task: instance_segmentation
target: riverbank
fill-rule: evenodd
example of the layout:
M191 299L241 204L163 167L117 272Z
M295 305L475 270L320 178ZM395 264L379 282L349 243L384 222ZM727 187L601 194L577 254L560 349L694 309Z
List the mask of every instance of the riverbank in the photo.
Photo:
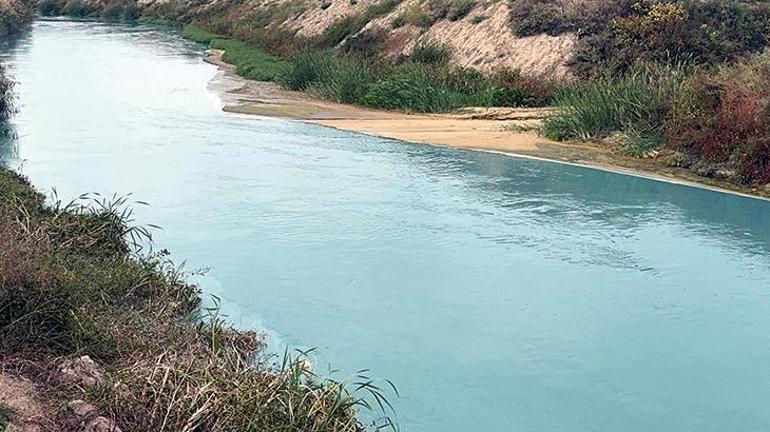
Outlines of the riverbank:
M553 141L541 136L534 130L549 113L549 109L479 108L448 114L413 114L378 110L320 100L302 92L284 90L277 83L249 80L237 74L233 66L222 60L223 50L211 50L205 60L219 67L219 72L208 86L221 100L223 110L234 114L282 118L313 123L333 128L415 143L502 153L518 157L525 157L572 164L614 172L756 197L770 197L770 187L749 187L721 180L699 176L689 169L668 165L664 158L640 158L625 156L600 143L582 143Z
M0 426L9 425L16 432L60 430L109 432L136 430L246 430L361 431L354 408L362 406L360 391L379 391L372 387L354 389L311 371L303 355L287 355L280 363L262 351L262 338L257 333L230 328L214 309L201 307L201 293L169 259L167 251L148 253L143 249L151 240L148 229L132 224L130 204L124 197L105 200L83 196L69 204L47 201L21 176L0 166L0 312L0 422Z

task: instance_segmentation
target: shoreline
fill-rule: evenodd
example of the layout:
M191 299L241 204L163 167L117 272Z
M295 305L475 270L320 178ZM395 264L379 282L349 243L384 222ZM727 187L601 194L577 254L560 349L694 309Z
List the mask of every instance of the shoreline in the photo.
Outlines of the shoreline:
M208 84L208 89L216 95L224 112L253 118L258 117L277 118L314 124L326 127L409 143L487 152L520 158L558 163L660 181L761 200L770 201L770 185L763 188L747 187L712 178L701 177L686 168L672 167L651 159L639 159L616 154L609 147L591 144L555 142L529 131L512 131L511 127L532 127L548 113L548 109L511 109L503 108L473 109L447 114L413 114L364 108L317 99L304 92L286 91L275 83L249 80L236 74L234 67L221 59L223 51L210 50L203 61L218 67L218 71Z

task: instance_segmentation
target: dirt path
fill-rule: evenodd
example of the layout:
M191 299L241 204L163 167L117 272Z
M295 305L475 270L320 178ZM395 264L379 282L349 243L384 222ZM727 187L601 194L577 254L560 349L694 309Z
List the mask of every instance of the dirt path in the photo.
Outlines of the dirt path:
M235 74L232 66L222 61L220 51L212 51L207 61L221 68L208 87L220 97L223 111L239 114L283 118L308 122L339 129L410 142L483 151L499 152L511 155L567 163L638 176L756 197L770 197L770 188L752 189L717 180L700 177L686 169L668 166L659 160L631 158L616 154L610 149L597 145L555 142L542 137L533 132L513 132L512 126L523 127L537 125L548 113L548 109L509 109L505 108L473 109L460 114L418 115L369 109L314 99L305 93L282 90L276 83L247 80Z

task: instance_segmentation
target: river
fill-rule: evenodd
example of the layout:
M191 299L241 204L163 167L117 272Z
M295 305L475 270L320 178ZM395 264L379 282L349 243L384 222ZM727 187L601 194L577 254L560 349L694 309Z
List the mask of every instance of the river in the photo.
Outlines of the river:
M198 279L206 293L221 297L223 311L236 326L267 331L273 346L316 347L315 369L338 368L348 373L362 367L395 382L403 397L394 400L402 430L410 432L523 431L745 431L770 429L770 202L583 168L490 154L404 143L282 120L241 118L224 114L207 86L218 70L202 61L202 47L182 40L172 32L150 27L64 21L37 21L31 30L4 49L3 57L16 80L20 111L14 121L19 138L0 149L6 159L41 189L67 199L85 192L126 195L152 204L137 207L137 222L163 226L155 235L156 247L168 248L191 269L208 267L207 275Z

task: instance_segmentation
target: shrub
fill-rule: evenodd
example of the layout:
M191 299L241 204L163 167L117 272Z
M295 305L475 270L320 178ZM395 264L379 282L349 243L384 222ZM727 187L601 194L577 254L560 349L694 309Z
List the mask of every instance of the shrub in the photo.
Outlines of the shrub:
M357 15L350 15L336 21L325 30L322 36L322 46L327 47L332 47L336 46L343 41L349 36L358 33L369 21L368 17Z
M0 64L0 136L6 137L14 132L8 122L10 118L16 111L14 100L14 95L13 90L15 83L12 79L8 78L4 67Z
M686 58L695 63L711 65L733 60L746 53L762 50L768 43L767 35L770 30L770 2L744 2L728 0L673 0L669 1L636 0L594 8L576 18L573 28L582 30L573 61L574 69L582 76L596 76L602 73L622 73L632 68L637 61L667 61L672 58Z
M565 15L563 6L556 0L512 0L510 10L510 22L512 31L518 36L522 37L545 33L552 35L558 35L572 30L574 26L572 22Z
M397 7L402 3L402 0L381 0L381 1L372 5L368 7L367 11L367 15L371 18L377 17L389 14Z
M417 43L413 48L409 56L409 60L416 63L435 64L446 64L451 60L452 52L450 45L440 43L430 40L424 40Z
M373 58L380 54L382 48L387 38L387 31L380 28L373 28L349 37L346 39L342 47L343 51L349 54L364 58Z
M62 9L62 14L67 16L83 18L83 17L87 17L97 12L96 8L82 0L68 0Z
M135 2L130 0L128 1L119 1L108 5L101 11L101 17L108 20L129 22L138 20L140 16L139 8Z
M723 67L714 72L701 72L688 79L674 98L670 115L666 123L666 138L670 147L688 155L689 159L714 164L725 164L736 173L734 180L748 184L770 182L770 56L764 55L734 66Z
M40 14L44 16L53 16L60 15L62 12L64 4L64 0L44 0L39 3L38 8Z
M490 77L490 81L496 88L492 105L506 107L539 107L547 105L551 101L553 84L541 79L532 77L524 76L517 70L503 69L498 71Z
M452 0L450 3L449 8L447 12L447 18L451 21L457 21L467 16L477 3L477 0Z

